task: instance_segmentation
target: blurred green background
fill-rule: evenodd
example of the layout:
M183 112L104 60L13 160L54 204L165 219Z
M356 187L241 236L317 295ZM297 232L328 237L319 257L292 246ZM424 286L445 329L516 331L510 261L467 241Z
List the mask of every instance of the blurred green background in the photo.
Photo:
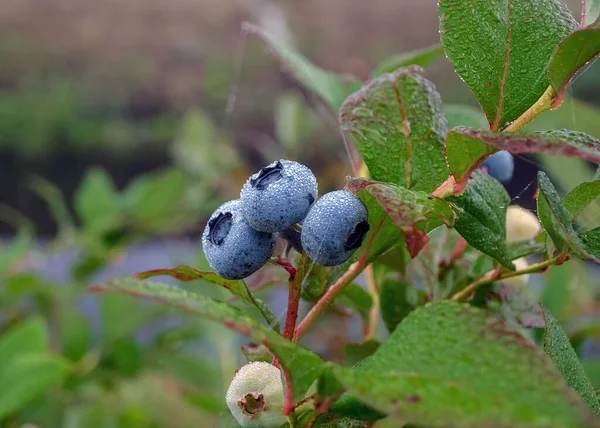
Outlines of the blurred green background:
M247 176L265 164L285 156L309 165L318 175L321 193L340 188L351 169L334 117L284 73L259 40L240 34L240 22L251 21L293 46L322 68L366 80L373 66L390 55L438 43L436 1L286 0L10 0L0 2L0 427L212 427L225 412L223 396L235 369L244 362L239 348L243 340L222 327L182 316L162 307L120 296L86 296L85 286L110 277L185 263L207 269L197 241L208 215L223 201L235 198ZM580 261L550 270L543 283L534 283L542 299L565 326L599 389L600 385L600 339L599 276ZM576 79L562 108L538 118L529 129L572 127L600 138L600 61ZM564 191L593 176L594 169L580 161L539 157L516 159L516 174L508 188L516 203L533 209L534 177L538 167L548 171ZM343 342L361 337L356 318L331 315L327 327L311 340L313 348L332 359L343 360ZM445 103L476 105L473 97L445 59L429 66L425 75L436 83ZM261 293L281 319L285 309L285 277L267 268L248 280L250 289L265 281L280 286ZM228 297L200 280L185 286L224 299ZM585 217L586 226L599 225L597 205ZM570 1L573 12L579 14L580 2Z

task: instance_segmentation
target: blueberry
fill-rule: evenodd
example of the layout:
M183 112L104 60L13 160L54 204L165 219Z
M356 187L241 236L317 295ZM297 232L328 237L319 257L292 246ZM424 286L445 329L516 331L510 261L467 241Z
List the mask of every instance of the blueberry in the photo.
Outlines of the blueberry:
M222 205L211 215L202 237L203 250L211 268L219 275L228 279L239 279L247 277L262 267L272 255L275 247L275 238L273 234L256 231L246 224L242 218L240 200L233 200Z
M301 232L298 231L291 227L283 231L278 232L278 236L287 241L298 253L302 253L303 249L301 241Z
M276 232L285 230L302 220L307 214L318 195L316 178L308 168L294 161L280 160L269 165L250 177L243 186L240 197L242 213L245 221L254 229L265 232Z
M365 236L369 230L368 215L367 209L363 202L350 191L344 190L328 193L316 202L303 222L301 237L302 245L305 251L314 262L326 266L332 266L340 264L347 260L361 245Z
M489 175L502 183L508 183L512 178L514 171L514 162L513 155L509 152L504 150L496 153L486 159L479 168L485 169Z

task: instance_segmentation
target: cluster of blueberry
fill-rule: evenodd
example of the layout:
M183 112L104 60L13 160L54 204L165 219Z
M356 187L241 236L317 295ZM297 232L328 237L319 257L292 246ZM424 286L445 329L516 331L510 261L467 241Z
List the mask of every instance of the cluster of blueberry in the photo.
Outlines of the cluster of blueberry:
M317 201L318 192L316 179L310 169L299 163L287 160L281 160L268 165L249 178L243 187L239 199L222 204L211 216L202 236L203 251L212 269L219 275L228 279L242 279L259 270L273 255L277 235L286 240L299 252L304 251L317 264L331 266L343 263L360 247L369 229L367 208L360 199L347 190L335 191L326 194Z

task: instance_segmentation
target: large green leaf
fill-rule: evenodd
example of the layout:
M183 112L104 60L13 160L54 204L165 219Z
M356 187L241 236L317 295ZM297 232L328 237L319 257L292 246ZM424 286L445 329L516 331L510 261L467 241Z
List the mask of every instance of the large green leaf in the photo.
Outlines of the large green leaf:
M186 281L203 280L220 286L228 290L248 305L256 307L261 313L265 319L274 330L279 331L280 326L276 316L271 312L267 304L253 295L249 290L243 280L229 280L221 277L213 272L204 272L189 266L181 265L171 269L156 269L139 273L134 276L138 279L146 279L157 276L170 276L182 281Z
M3 360L0 366L0 420L4 419L9 414L20 409L62 380L68 373L69 367L61 358L43 353L24 353L9 360Z
M582 29L573 33L560 43L550 62L548 70L548 74L551 84L558 96L557 100L553 102L554 107L559 106L562 102L569 83L576 73L587 63L600 53L600 29L587 28L589 29Z
M251 24L245 23L245 29L251 34L255 35L264 41L272 55L279 61L284 68L294 78L305 88L318 96L324 101L334 114L336 114L345 98L360 87L360 81L349 78L345 78L317 67L308 60L278 38L272 36L261 29Z
M421 49L394 55L391 56L381 61L371 73L371 77L375 78L385 73L390 73L401 67L407 67L412 65L416 65L425 68L439 59L443 58L444 52L440 44L436 44L431 46Z
M554 363L556 367L563 376L569 386L575 389L595 414L600 418L600 405L594 388L590 380L586 374L567 336L554 316L544 307L543 312L546 323L544 338L544 351Z
M423 77L419 67L400 68L393 73L383 75L376 79L367 83L357 92L347 98L340 110L339 120L343 130L353 133L358 147L373 179L401 185L411 189L432 192L449 176L445 158L443 145L447 129L447 124L440 96L432 83Z
M514 270L506 240L506 211L510 202L510 198L505 189L498 181L481 171L474 171L462 196L449 198L450 201L463 210L455 222L455 228L471 246L492 257L508 268Z
M104 170L98 169L92 169L87 173L77 191L75 198L75 207L78 214L83 222L85 228L95 233L102 233L107 232L119 226L121 221L121 213L119 203L119 195L109 175Z
M538 171L538 181L539 193L537 201L538 215L545 230L551 238L556 248L559 253L568 252L572 249L577 252L580 257L600 263L600 259L596 257L588 250L586 245L575 231L571 222L571 216L561 201L558 193L544 172Z
M410 423L432 427L586 427L595 426L593 416L577 396L573 394L551 362L537 347L499 319L475 307L454 302L440 302L427 305L412 312L396 329L385 344L353 370L333 366L334 373L348 392L332 409L336 412L358 419L373 419L387 414L392 416L399 426Z
M454 224L456 213L453 207L447 202L420 191L412 191L396 185L371 181L367 179L355 178L348 181L347 186L351 191L358 193L366 191L371 194L404 235L409 252L414 258L428 241L427 232L443 224L449 227Z
M447 155L450 168L457 180L466 176L484 161L486 157L498 150L506 150L515 154L527 154L541 152L552 155L580 158L592 162L600 164L600 142L589 135L578 131L562 130L553 130L541 132L517 133L507 133L479 130L463 127L458 127L448 131L447 144Z
M485 113L492 130L497 130L505 124L516 119L538 100L548 87L547 67L552 54L561 41L575 29L577 24L566 7L559 0L440 0L438 4L439 9L441 41L447 56L457 72L474 93Z
M137 280L133 278L117 278L91 287L87 290L92 292L125 294L136 297L150 299L194 313L211 320L221 323L227 327L242 334L250 336L256 343L262 343L273 352L283 367L288 387L292 389L292 394L286 395L289 400L288 406L302 399L310 387L319 376L322 369L322 360L315 354L297 346L277 333L260 325L249 315L231 305L169 285L145 280Z

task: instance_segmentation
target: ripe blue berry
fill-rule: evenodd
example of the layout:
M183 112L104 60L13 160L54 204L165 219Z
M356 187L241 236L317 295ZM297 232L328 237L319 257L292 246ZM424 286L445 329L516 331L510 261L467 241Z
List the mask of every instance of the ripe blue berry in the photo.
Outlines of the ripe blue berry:
M489 175L502 183L508 183L512 178L514 171L514 162L513 155L509 152L504 150L496 153L486 159L479 168L485 169Z
M203 250L211 268L219 275L228 279L239 279L247 277L262 267L272 255L275 247L275 238L273 234L256 231L246 224L242 218L239 200L233 200L222 205L211 215L202 237Z
M305 251L315 263L326 266L333 266L345 262L361 245L365 236L369 230L368 215L367 209L363 202L350 191L343 190L328 193L316 202L303 222L301 237L302 245Z
M265 232L276 232L285 230L302 220L307 214L318 195L316 178L308 168L294 161L280 160L269 165L250 177L244 185L240 194L241 207L244 220L254 229Z

